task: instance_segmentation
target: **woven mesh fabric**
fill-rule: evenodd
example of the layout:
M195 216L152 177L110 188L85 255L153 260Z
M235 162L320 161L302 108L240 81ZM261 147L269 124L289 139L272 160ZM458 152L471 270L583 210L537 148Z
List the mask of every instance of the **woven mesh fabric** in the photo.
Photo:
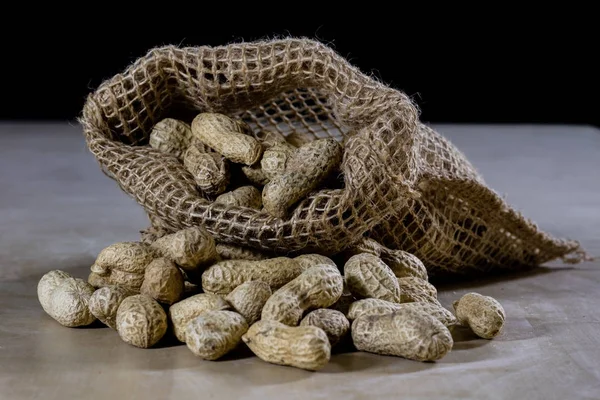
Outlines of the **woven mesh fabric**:
M556 258L578 262L585 256L578 242L552 238L515 211L490 189L464 156L443 137L420 122L417 108L406 95L362 73L326 45L312 40L291 38L214 47L205 46L189 48L167 46L153 49L121 73L104 82L87 98L80 119L89 148L104 172L118 183L122 190L135 199L162 228L174 230L203 224L219 241L289 254L317 251L332 256L368 235L391 248L409 251L419 256L431 272L464 272L537 265ZM190 121L198 112L217 112L244 119L259 136L261 128L279 131L292 142L301 143L323 137L333 137L344 145L344 155L340 171L344 184L341 189L324 189L313 192L297 206L289 217L281 219L256 210L211 203L195 186L194 180L177 158L148 147L148 136L154 124L163 118L172 117Z

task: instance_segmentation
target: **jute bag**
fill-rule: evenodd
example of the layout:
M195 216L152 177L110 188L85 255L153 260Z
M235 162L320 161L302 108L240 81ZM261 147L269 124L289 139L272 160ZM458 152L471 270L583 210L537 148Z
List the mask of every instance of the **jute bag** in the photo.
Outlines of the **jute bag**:
M462 273L534 266L558 258L574 263L585 259L585 254L577 242L557 239L543 232L513 209L491 190L460 151L435 131L421 123L416 107L406 95L363 74L330 48L318 42L302 39L286 39L207 47L182 48L171 46L155 48L121 73L104 82L87 98L80 119L89 148L104 172L143 207L157 226L170 231L203 224L219 241L285 254L313 252L334 255L367 236L390 248L409 251L421 258L432 275L443 272ZM316 190L300 203L289 217L281 219L256 210L211 203L195 186L193 178L175 157L157 151L147 146L150 129L162 118L172 117L190 121L198 112L217 112L244 119L257 133L262 129L275 130L296 141L307 141L322 137L333 137L343 143L344 153L340 173L341 187Z

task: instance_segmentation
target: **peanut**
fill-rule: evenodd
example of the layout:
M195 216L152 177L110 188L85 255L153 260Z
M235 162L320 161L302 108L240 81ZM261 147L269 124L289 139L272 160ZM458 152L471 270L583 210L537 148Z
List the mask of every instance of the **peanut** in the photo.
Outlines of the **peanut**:
M146 269L143 283L140 289L140 293L148 295L160 303L172 304L180 300L184 292L184 278L178 267L170 260L161 257L156 259L149 264Z
M89 310L96 318L109 327L116 330L116 319L117 311L122 301L126 298L137 293L121 286L114 285L102 287L93 293L89 300Z
M453 348L453 339L448 329L436 318L422 311L405 308L394 312L380 315L363 315L354 320L351 327L351 334L353 342L357 350L384 355L392 355L418 361L433 361L441 359Z
M241 170L246 177L254 184L260 186L264 186L269 180L262 169L261 164L262 156L261 159L251 166L242 166ZM282 144L287 144L285 137L277 132L261 130L256 135L263 149L263 158L265 152L271 147Z
M250 185L240 187L232 191L222 194L215 199L215 203L219 203L239 207L253 208L259 210L262 208L262 201L261 192L255 187Z
M207 293L200 293L180 301L169 307L169 316L173 328L173 332L178 340L182 342L186 342L186 327L189 322L203 313L214 310L226 310L231 308L229 304L219 295Z
M184 154L183 161L185 167L188 171L193 176L197 186L204 193L208 195L218 195L225 191L230 180L230 170L228 161L221 155L211 151L206 152L200 147L195 145L191 145Z
M462 325L469 326L474 333L478 336L485 339L491 339L497 336L501 332L505 322L506 317L505 310L499 302L490 296L484 296L478 293L472 292L466 294L452 304L458 320Z
M195 273L199 269L215 261L217 257L214 238L210 234L203 226L197 226L196 227L186 228L158 239L151 245L153 249L164 257L173 261L187 273Z
M37 288L38 300L43 310L52 318L65 327L72 327L87 326L94 322L96 318L90 311L88 306L90 298L94 291L94 287L85 281L79 278L75 278L68 273L58 270L52 270L43 275L38 283Z
M191 127L192 133L194 137L221 155L233 162L248 165L256 164L262 154L262 146L255 138L244 133L249 128L244 123L236 121L222 114L216 113L200 113L193 119Z
M261 281L248 281L238 286L230 293L224 299L231 305L233 309L244 317L248 324L252 324L260 318L264 305L272 293L270 286L266 283Z
M403 309L413 309L424 312L436 318L446 326L457 324L457 319L450 311L440 305L428 302L394 303L383 300L370 298L356 301L351 305L347 314L348 319L354 320L363 315L378 315L390 313Z
M414 277L406 277L404 278L398 278L398 282L400 286L401 294L401 303L418 302L430 302L435 304L439 304L437 297L437 291L435 287L426 280Z
M397 279L389 267L377 256L367 253L363 253L352 256L347 262L344 267L345 280L349 290L356 298L375 298L399 303L401 298L401 290Z
M313 326L307 326L291 327L276 321L260 320L252 325L242 337L242 339L252 352L265 362L315 371L321 369L329 362L331 355L331 346L325 332L320 328Z
M269 181L281 174L285 172L288 161L292 156L295 149L292 145L285 143L279 143L281 144L276 144L265 150L260 162L262 170L265 176Z
M332 348L346 335L350 328L349 320L341 312L331 309L322 308L310 312L300 321L300 326L315 326L322 329L326 334Z
M290 208L316 188L337 168L341 161L342 153L340 144L335 139L318 139L299 148L294 152L292 159L288 161L285 171L277 176L264 186L262 194L264 210L274 216L281 218L286 216Z
M355 298L348 289L344 278L343 292L339 299L335 303L328 307L329 309L333 309L341 312L345 315L347 315L350 307L353 302L355 302Z
M139 289L142 283L146 266L152 261L155 255L151 247L146 244L139 242L120 242L108 246L99 253L94 263L90 268L92 273L88 281L91 284L96 287L111 285L120 285L139 292Z
M374 240L369 238L365 238L350 251L355 254L364 253L370 253L380 257L390 268L396 277L400 278L413 276L418 278L427 280L428 276L427 269L419 258L412 254L401 250L392 250L382 246Z
M202 275L202 286L204 291L219 294L228 294L238 286L247 281L256 280L264 282L270 286L272 290L278 289L301 274L302 272L299 263L290 258L284 257L276 257L270 259L257 261L249 260L224 260L213 265L204 271Z
M320 264L327 264L332 266L337 267L334 261L327 257L319 254L314 253L312 254L306 254L294 257L294 260L299 263L302 270L303 271L315 265Z
M281 322L287 325L294 326L298 324L304 312L312 309L329 307L337 301L341 296L343 289L343 279L337 267L326 264L318 264L306 270L296 278L277 290L267 301L262 311L261 318L265 320L273 320Z
M216 243L216 251L221 260L228 260L232 259L243 260L264 260L269 258L269 256L259 251L250 248L233 245L222 243Z
M154 148L161 151L172 154L180 159L190 143L192 134L190 126L186 123L182 121L170 118L165 118L155 124L149 136L149 145Z
M241 337L248 329L248 324L242 315L232 311L222 310L208 311L191 320L186 327L186 346L197 356L206 360L217 360L235 348L241 341Z
M142 348L148 348L154 346L165 334L167 330L167 317L165 312L158 302L146 295L142 294L126 297L118 307L116 319L116 323L117 331L122 340L131 345Z

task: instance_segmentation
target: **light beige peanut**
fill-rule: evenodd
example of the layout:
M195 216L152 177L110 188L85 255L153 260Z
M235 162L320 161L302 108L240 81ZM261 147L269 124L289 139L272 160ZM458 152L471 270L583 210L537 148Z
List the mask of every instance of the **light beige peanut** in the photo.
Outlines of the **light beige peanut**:
M298 262L290 258L284 257L276 257L270 259L257 261L251 260L227 260L221 261L213 265L204 271L202 275L202 287L205 292L220 294L228 294L238 286L245 282L255 280L261 281L266 283L270 286L272 290L276 290L303 273Z
M118 308L124 299L137 293L124 287L113 285L99 288L92 295L89 300L89 310L96 318L109 327L116 330L116 317Z
M154 148L161 151L172 154L180 159L190 143L192 134L190 126L186 122L171 118L165 118L155 124L149 136L149 145Z
M149 348L155 345L165 334L168 327L167 316L165 312L158 302L146 295L142 294L137 294L124 299L118 307L116 319L116 329L121 339L128 344L141 348Z
M88 306L90 298L94 291L94 287L87 282L79 278L75 278L68 273L58 270L51 270L42 276L38 283L37 288L38 300L43 310L52 318L60 324L66 327L74 327L87 326L94 322L96 318L90 311Z
M303 271L315 265L320 264L328 264L337 267L334 261L327 257L316 253L312 253L310 254L306 254L294 257L294 260L299 263Z
M390 268L393 272L395 276L399 278L412 276L423 279L428 280L428 276L427 269L419 258L412 254L401 250L392 250L382 246L374 240L369 238L365 238L349 251L354 254L365 253L370 253L380 257Z
M258 140L251 136L243 132L248 129L244 122L234 120L225 115L217 113L199 113L193 120L191 126L193 137L223 156L233 162L248 165L252 165L256 163L262 154L262 147Z
M146 244L139 242L120 242L108 246L100 251L94 263L91 267L91 271L100 275L105 276L109 274L113 269L128 273L143 274L147 265L152 261L155 255L151 248Z
M206 360L217 360L237 347L241 340L242 335L248 330L248 324L243 316L234 311L222 310L208 311L191 320L186 326L186 346L197 356Z
M337 267L326 264L318 264L306 270L296 278L279 289L267 300L261 314L261 320L274 320L292 326L298 325L304 312L319 308L327 308L339 300L343 291L343 279Z
M287 143L279 143L281 144L276 144L265 150L260 162L262 170L265 176L269 181L273 179L277 176L285 172L289 160L296 149L291 145Z
M164 257L173 261L187 273L193 273L202 268L214 262L217 258L216 247L214 239L204 227L200 226L187 228L165 236L156 240L151 246L155 251Z
M398 278L398 282L400 286L401 294L401 303L420 302L429 302L439 304L437 297L437 290L433 285L426 280L414 277L407 277L403 278Z
M413 309L424 312L436 318L446 326L456 325L458 321L455 316L447 309L440 305L429 302L418 302L404 303L400 304L379 299L374 299L370 298L356 301L350 307L347 314L348 320L354 320L363 315L378 315L385 314L404 309Z
M250 182L259 186L264 186L269 180L262 169L261 164L262 157L264 157L264 153L270 148L276 145L287 144L285 137L277 132L265 130L261 130L256 133L256 136L260 143L263 149L263 155L259 161L250 166L242 166L241 170Z
M229 183L231 174L228 161L221 155L212 151L205 152L202 147L192 145L184 152L183 162L184 166L193 177L199 189L204 193L208 195L217 195L223 193L226 189Z
M315 326L322 329L326 334L329 340L331 347L333 347L341 341L348 332L350 328L350 323L342 312L331 309L322 308L310 312L300 321L300 326Z
M231 305L233 309L244 317L248 324L252 324L260 319L261 313L265 303L272 294L271 288L267 283L260 281L248 281L238 286L230 293L224 299Z
M338 168L342 158L342 150L340 145L335 139L318 139L299 148L294 152L292 159L288 161L285 172L278 175L264 186L262 194L264 210L274 216L282 218L286 216L291 208L299 201L320 185L332 172Z
M241 260L264 260L270 257L266 254L254 249L245 247L222 243L216 243L216 249L217 253L221 260L228 260L232 259Z
M244 342L257 357L266 362L278 365L289 366L307 370L316 371L322 369L329 361L331 357L331 346L325 332L316 326L305 326L291 327L276 321L268 320L260 320L252 325L242 337Z
M357 350L383 355L392 355L418 361L434 361L442 358L453 348L453 339L447 327L434 317L424 312L413 309L405 308L391 313L376 315L363 315L354 320L351 327L351 334L353 342Z
M495 337L502 331L506 317L505 311L501 304L495 299L489 296L485 296L475 292L471 292L464 295L458 300L453 303L453 307L458 320L463 326L469 326L474 333L478 336L485 339L491 339Z
M366 253L361 253L351 257L344 266L344 271L345 281L348 288L353 295L358 298L376 298L400 303L401 290L397 279L389 267L378 257L372 254Z
M121 286L137 293L139 293L144 279L144 273L131 273L113 269L107 275L102 275L91 272L88 277L88 283L97 288L116 285Z
M262 201L261 192L254 186L249 185L240 187L232 191L224 193L217 197L214 202L234 206L251 208L259 210L262 208Z
M179 341L186 342L186 327L189 322L200 315L208 311L217 310L226 310L231 308L224 298L218 295L209 293L200 293L187 298L176 303L170 306L169 311L169 316L174 334Z
M144 279L140 289L140 293L148 295L160 303L172 304L178 301L182 298L184 291L184 276L174 262L163 257L160 257L152 261L147 267L145 272Z

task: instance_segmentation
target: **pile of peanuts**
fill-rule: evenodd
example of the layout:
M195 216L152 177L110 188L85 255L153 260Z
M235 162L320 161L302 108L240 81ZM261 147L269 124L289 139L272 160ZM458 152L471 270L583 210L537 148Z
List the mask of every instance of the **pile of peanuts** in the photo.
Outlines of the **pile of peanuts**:
M415 255L399 250L388 250L369 238L336 256L337 263L322 254L307 254L291 257L268 255L255 250L218 242L204 227L198 226L171 233L164 232L145 236L142 241L119 242L105 248L97 255L86 281L59 270L50 271L40 279L37 289L39 301L45 313L65 327L78 327L101 323L115 330L124 342L139 348L156 347L161 341L174 340L184 343L193 354L204 360L217 360L245 346L264 362L316 371L328 364L334 347L349 345L360 351L418 361L435 361L444 357L453 347L452 328L462 326L483 339L492 339L501 332L505 321L505 310L494 298L471 292L454 301L451 312L439 302L436 289L429 281L426 268ZM199 189L217 201L259 209L279 217L286 216L297 202L325 181L341 161L341 147L334 139L320 139L294 147L278 134L264 133L261 142L247 134L245 124L220 114L202 113L195 118L190 126L179 120L164 119L151 132L149 145L178 157L194 177ZM249 184L231 190L231 169L238 165Z

